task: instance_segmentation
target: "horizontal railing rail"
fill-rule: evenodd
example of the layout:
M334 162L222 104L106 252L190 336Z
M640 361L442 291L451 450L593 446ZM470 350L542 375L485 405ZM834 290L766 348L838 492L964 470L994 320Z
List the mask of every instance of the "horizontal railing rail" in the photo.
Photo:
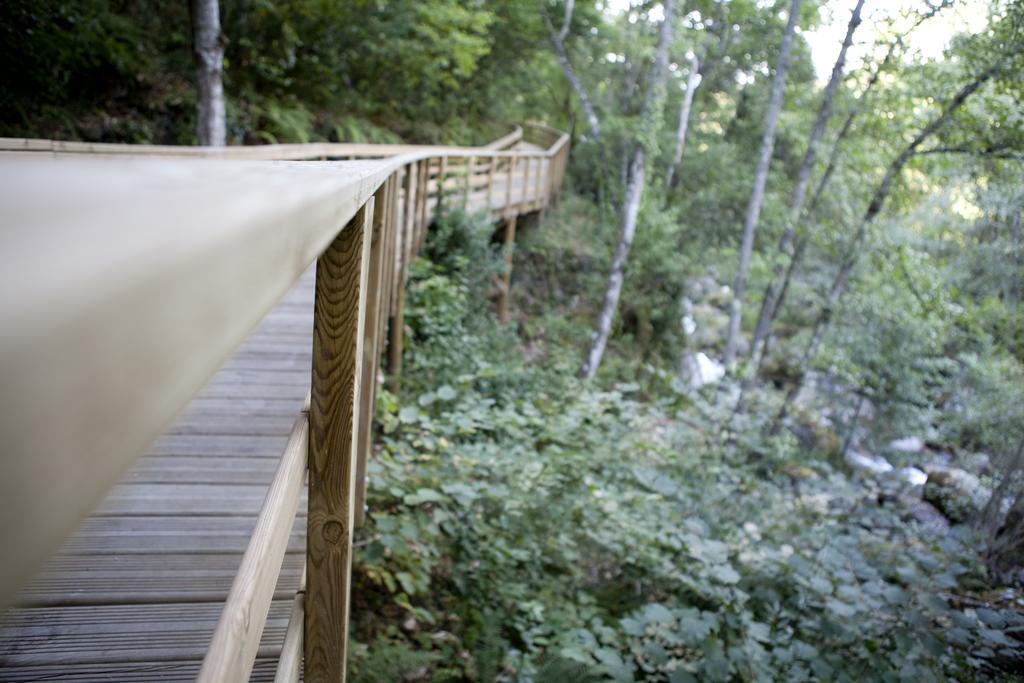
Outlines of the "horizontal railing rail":
M372 415L380 360L387 345L390 378L396 391L401 372L405 281L432 219L441 206L461 206L505 221L506 262L498 309L506 321L516 216L545 209L557 196L568 156L568 136L533 124L529 136L546 146L522 149L523 129L480 148L320 145L168 152L40 141L0 141L0 313L6 331L0 337L0 439L8 457L0 484L0 543L17 549L0 568L0 598L5 602L129 468L308 267L317 261L311 395L296 422L228 597L199 678L205 681L248 680L308 471L307 564L280 660L279 679L297 680L300 658L306 681L344 678L352 533L363 521L366 464L372 448ZM338 157L383 157L350 161L288 161Z
M193 146L101 143L0 137L0 152L11 152L104 155L121 157L141 156L224 159L237 160L317 160L370 157L375 158L422 152L483 149L492 151L509 150L523 139L523 128L515 125L508 134L480 148L400 144L342 143L271 144L265 145L218 147L197 147Z

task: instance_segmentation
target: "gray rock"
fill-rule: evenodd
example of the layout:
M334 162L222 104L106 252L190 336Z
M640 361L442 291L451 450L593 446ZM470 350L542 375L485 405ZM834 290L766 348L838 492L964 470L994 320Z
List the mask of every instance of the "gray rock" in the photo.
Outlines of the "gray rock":
M850 449L845 456L846 462L855 469L865 471L874 474L886 474L892 472L894 466L884 458L874 455L862 453L856 450Z
M725 309L731 306L733 297L731 288L726 285L722 285L715 290L709 293L707 297L708 304L709 303L723 309Z
M694 305L692 312L692 318L695 324L695 330L690 339L693 348L709 348L723 344L726 337L729 319L728 315L722 311L705 303Z
M979 475L986 475L992 473L991 459L989 455L985 453L966 454L961 460L964 469Z
M896 474L902 480L915 487L922 486L927 482L928 476L923 470L910 466L912 467L904 467L899 469Z
M722 364L702 352L684 356L683 365L684 373L693 388L698 388L718 381L725 375L725 369Z
M689 280L686 287L686 290L690 298L697 301L703 301L714 292L718 290L719 286L713 277L707 275L703 275Z
M933 505L953 523L965 523L978 514L991 496L991 492L983 486L977 476L958 468L927 467L927 479L924 486L923 499Z
M937 535L944 535L949 531L950 523L942 513L933 505L918 498L910 496L900 497L900 501L908 511L911 517L928 531Z
M918 437L912 436L894 440L888 444L888 449L893 451L905 453L918 453L924 450L925 444L923 440Z

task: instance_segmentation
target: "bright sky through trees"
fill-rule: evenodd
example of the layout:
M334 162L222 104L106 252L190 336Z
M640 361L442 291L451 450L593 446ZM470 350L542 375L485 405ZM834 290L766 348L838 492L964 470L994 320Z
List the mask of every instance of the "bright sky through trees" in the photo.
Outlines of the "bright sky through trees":
M937 59L948 45L953 34L960 31L976 32L984 26L986 19L986 4L980 0L963 0L930 21L926 30L917 31L911 36L910 44L913 52L927 59ZM822 23L812 31L804 31L803 35L811 47L814 64L819 80L823 82L827 80L843 39L849 17L856 0L831 0L820 9ZM922 0L869 0L865 9L866 26L881 27L889 18L924 10L925 4ZM865 55L877 32L870 30L861 33L851 50L850 61L856 65ZM631 0L609 0L604 4L608 12L617 14L627 10L634 4ZM651 21L661 21L660 7L651 10Z

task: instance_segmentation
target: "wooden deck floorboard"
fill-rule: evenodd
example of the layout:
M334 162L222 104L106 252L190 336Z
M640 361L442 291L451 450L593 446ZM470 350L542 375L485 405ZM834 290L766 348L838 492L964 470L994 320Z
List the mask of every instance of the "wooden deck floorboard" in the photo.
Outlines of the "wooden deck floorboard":
M302 277L234 355L46 565L20 593L16 606L0 615L0 681L183 681L195 678L274 472L309 387L314 276L311 270ZM272 680L291 605L305 558L305 502L301 503L251 680Z

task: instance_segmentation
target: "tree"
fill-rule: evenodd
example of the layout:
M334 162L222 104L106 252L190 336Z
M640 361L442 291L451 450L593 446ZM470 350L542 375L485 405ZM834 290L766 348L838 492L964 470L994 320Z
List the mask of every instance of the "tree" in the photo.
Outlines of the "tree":
M1020 47L1019 42L1002 57L963 86L935 118L922 128L889 165L882 179L874 189L867 208L845 250L838 270L826 296L822 308L813 325L809 341L800 359L799 368L807 368L815 357L824 332L832 318L860 256L862 244L868 229L880 213L904 167L917 152L923 143L943 128L970 97L983 85L1004 68L1007 58L1015 54ZM782 409L776 419L776 429L802 386L807 373L803 371L787 393Z
M771 92L752 190L745 215L738 267L734 287L725 352L725 366L734 365L740 328L742 301L744 296L756 229L764 197L764 192L774 146L776 128L783 100L788 68L789 57L798 18L801 0L791 0L787 23L783 36Z
M647 148L654 138L664 98L664 91L668 68L668 51L671 43L674 14L674 0L666 0L653 64L648 75L646 90L639 118L639 126L634 141L622 211L618 241L614 253L603 302L588 354L581 370L581 376L590 380L596 373L604 353L621 293L625 267L636 231L638 214L645 184Z
M541 6L541 14L548 29L551 41L556 57L563 72L576 94L584 111L591 135L595 141L600 142L600 122L590 100L569 59L564 42L571 25L575 0L566 0L563 22L561 28L556 32L542 3Z
M762 303L751 344L751 366L756 369L759 365L769 321L773 319L783 272L783 257L789 252L794 240L803 209L807 189L817 156L817 150L831 116L835 100L843 75L847 53L853 41L854 34L861 21L861 11L865 0L858 0L853 10L841 48L831 72L830 79L823 94L821 104L808 140L804 156L797 175L790 202L788 221L777 249L779 257L774 269L773 280L767 285L762 298Z
M224 146L226 142L226 125L225 102L222 78L224 55L224 42L220 26L220 14L217 0L190 0L193 40L193 52L196 64L197 92L197 130L200 144L206 146Z
M852 129L854 121L868 103L870 94L904 42L905 38L926 21L953 4L954 0L942 0L919 17L903 34L899 35L889 43L885 55L873 71L855 103L849 110L832 145L827 163L810 201L805 207L801 206L791 210L790 220L796 222L795 230L791 222L787 227L788 239L785 233L778 248L779 256L788 261L782 273L781 266L777 265L771 282L766 286L751 346L751 361L753 377L759 374L770 340L771 327L784 302L794 273L799 266L806 251L808 236L805 224L816 212L838 165L843 145ZM854 25L852 16L847 35L829 81L819 114L819 122L826 105L829 89L838 82L837 73L841 76L842 65ZM804 158L805 164L812 149L810 144ZM787 260L787 242L792 244ZM791 207L797 206L795 202L791 202ZM798 196L794 190L794 200Z

